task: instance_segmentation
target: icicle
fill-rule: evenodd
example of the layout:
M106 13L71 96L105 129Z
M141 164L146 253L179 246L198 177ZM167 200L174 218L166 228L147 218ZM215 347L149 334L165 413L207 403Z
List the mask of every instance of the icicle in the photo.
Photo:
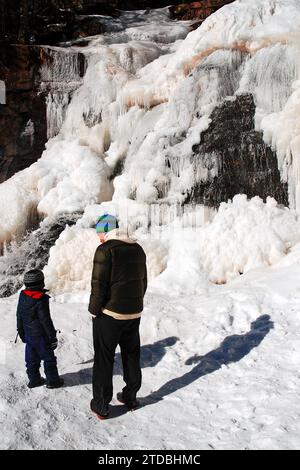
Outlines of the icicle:
M277 112L282 110L292 92L292 83L300 78L300 48L296 46L277 44L258 51L252 58L248 60L242 77L239 89L240 93L246 92L254 95L256 105L267 113Z
M81 78L84 74L84 70L85 66L84 62L83 55L73 51L74 50L59 48L44 48L44 54L46 55L47 59L40 69L41 80L44 84L48 83L53 84L57 83L61 89L62 85L66 87L76 83L81 83Z
M65 119L66 111L72 95L75 90L82 84L82 77L85 71L85 61L82 54L71 50L67 50L60 48L43 48L43 55L44 63L40 69L41 80L40 91L47 92L46 102L47 108L47 135L48 139L53 137L58 134Z
M53 92L49 92L46 99L47 109L47 135L48 139L53 137L58 134L64 121L67 107L69 103L69 93L65 92L55 91Z
M31 119L29 119L26 124L24 131L21 133L21 137L30 137L30 144L31 146L33 145L34 137L35 128L34 130L34 124Z

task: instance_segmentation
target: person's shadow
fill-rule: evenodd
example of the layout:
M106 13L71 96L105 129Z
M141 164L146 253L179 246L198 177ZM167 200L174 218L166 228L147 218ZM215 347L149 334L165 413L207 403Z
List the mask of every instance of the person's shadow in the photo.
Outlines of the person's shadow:
M167 352L167 348L173 346L177 342L178 338L174 336L172 336L156 342L153 344L145 345L141 347L141 368L152 367L156 366ZM61 375L65 383L65 387L70 387L79 385L90 384L92 383L92 367L88 367L77 371ZM114 367L114 375L122 375L123 371L122 367L121 354L116 352ZM79 364L81 365L89 364L93 363L93 359L90 359Z
M147 396L139 398L140 404L139 408L153 404L163 400L165 396L172 394L178 390L187 386L198 379L219 369L224 365L239 361L245 356L254 348L258 346L273 327L274 325L269 315L263 315L252 322L250 331L242 335L232 335L225 338L218 348L202 356L196 354L186 360L185 365L191 365L195 364L197 365L181 376L170 380L158 389ZM141 367L154 367L162 358L166 352L166 348L174 345L178 339L177 337L169 337L150 345L146 345L141 348ZM63 375L66 386L73 386L83 384L90 384L92 381L92 368L86 368L74 373L68 373ZM113 406L110 417L115 418L127 412L125 406ZM115 362L114 373L121 374L122 372L120 353L117 353ZM91 359L80 364L85 364L92 363L94 359Z
M175 392L178 390L187 386L198 379L219 369L224 365L239 361L245 356L254 348L258 346L273 327L274 325L269 315L262 315L251 323L251 330L245 334L241 335L234 335L226 337L218 348L202 356L196 354L189 358L185 363L187 365L197 364L192 369L181 376L170 380L158 389L147 396L140 398L140 407L142 407L156 403L162 400L166 396Z

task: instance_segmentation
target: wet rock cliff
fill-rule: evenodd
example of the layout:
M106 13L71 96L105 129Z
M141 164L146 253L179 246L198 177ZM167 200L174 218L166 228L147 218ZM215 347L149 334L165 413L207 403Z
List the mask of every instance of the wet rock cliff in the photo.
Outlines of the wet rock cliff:
M250 197L258 195L265 200L267 196L272 196L280 203L288 206L288 190L286 182L282 184L276 154L263 142L262 133L256 131L254 122L255 108L253 96L249 94L239 95L234 99L227 100L213 111L211 117L211 123L208 129L202 133L200 144L194 146L192 158L195 170L199 167L206 170L207 180L196 184L188 194L186 202L202 203L209 206L217 207L222 201L226 201L239 193L243 193Z

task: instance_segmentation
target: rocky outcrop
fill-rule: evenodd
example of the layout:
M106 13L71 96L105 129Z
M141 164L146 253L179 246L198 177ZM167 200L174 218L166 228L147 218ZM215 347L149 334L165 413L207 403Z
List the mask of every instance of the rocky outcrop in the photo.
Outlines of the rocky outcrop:
M0 77L5 82L6 92L5 100L7 104L0 104L0 183L18 171L28 166L39 158L43 150L47 138L46 107L44 97L38 93L37 77L41 60L39 47L0 45Z
M23 239L18 241L18 243L8 247L5 253L1 258L0 269L0 298L9 296L17 292L23 286L23 276L25 271L32 269L43 269L47 263L49 258L49 251L67 225L70 226L74 225L78 219L83 214L79 213L61 214L55 218L48 219L42 223L40 227L24 235ZM35 227L28 227L32 229Z
M210 206L216 207L222 202L232 198L235 194L243 193L250 197L258 195L265 200L269 196L274 197L278 202L288 206L288 191L287 184L281 181L276 154L264 142L261 133L256 131L254 123L255 105L252 95L240 95L234 100L227 100L212 112L210 126L201 136L201 143L193 147L193 162L195 166L195 170L201 168L208 177L206 181L197 183L187 197L186 202L200 203Z
M199 20L196 25L197 27L203 21L210 15L225 5L233 2L233 0L203 0L196 2L188 2L170 6L169 10L171 15L171 18L181 20Z
M61 110L61 116L57 116L58 120L63 116L64 109L62 101L67 105L73 91L80 85L82 77L85 71L85 63L83 54L77 53L67 54L63 48L54 51L47 47L23 45L2 45L0 47L0 78L5 85L5 99L0 100L0 151L0 183L12 176L16 172L29 166L41 156L48 138L57 134L60 127L56 123L56 116L51 113L51 101ZM60 67L63 62L64 67Z
M102 0L0 0L0 41L8 43L37 44L49 45L95 34L100 34L105 31L105 23L94 15L107 15L113 17L119 17L119 10L150 9L168 6L174 4L169 10L173 19L196 19L203 20L212 13L225 4L234 0L203 0L199 2L188 2L161 0L112 0L108 1Z
M1 27L0 32L0 41L8 43L35 44L52 45L61 42L81 37L81 25L83 21L81 15L98 14L114 16L119 14L116 9L117 3L116 1L105 2L104 0L10 0L6 2L2 0L0 4ZM101 21L96 22L95 18L87 17L84 22L83 29L83 36L86 36L87 23L90 24L91 35L103 32Z

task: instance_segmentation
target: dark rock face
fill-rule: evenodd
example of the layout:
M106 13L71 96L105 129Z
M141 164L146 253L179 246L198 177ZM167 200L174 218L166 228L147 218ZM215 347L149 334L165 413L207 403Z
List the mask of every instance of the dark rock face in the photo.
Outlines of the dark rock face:
M233 101L226 101L214 110L211 116L211 123L209 127L201 136L201 143L193 147L193 162L196 168L200 166L207 169L208 174L216 175L208 178L208 181L197 183L187 197L186 202L200 203L217 208L221 202L232 198L235 194L244 193L250 198L257 195L265 200L269 196L274 197L278 202L288 207L288 189L287 184L281 181L276 154L263 141L262 134L255 131L254 124L255 105L252 95L240 95Z
M65 40L70 33L69 30L75 15L76 9L81 7L82 1L78 0L0 0L1 26L1 40L10 43L16 43L31 44L36 43L41 44L52 44L58 41Z
M223 6L234 1L235 0L203 0L196 2L189 2L181 3L178 5L172 5L169 9L171 16L171 18L181 20L191 20L198 19L197 27L210 15L216 11ZM175 1L171 3L176 3Z
M178 6L169 8L173 19L198 19L202 20L225 4L234 0L205 0L198 2L187 1L181 6L182 0L169 1L165 0L46 0L0 0L0 40L9 43L36 44L50 45L95 34L100 34L105 31L105 24L101 23L101 19L85 15L107 15L113 17L119 17L119 10L150 9L164 7L173 4Z
M47 139L59 131L54 124L54 129L49 129L47 134L47 110L46 97L49 97L49 91L52 90L51 98L55 98L63 91L59 88L66 88L65 94L71 95L75 88L80 84L80 80L85 71L85 62L83 54L64 54L63 48L61 56L58 51L55 55L46 47L23 45L0 45L0 80L4 81L6 90L5 103L0 104L0 184L17 172L29 166L39 158L44 150ZM68 77L66 70L60 77L57 71L59 63L68 60L74 62L69 64L70 74ZM43 77L42 66L46 67L49 71L48 76ZM76 83L73 87L68 86L68 82ZM57 81L53 82L52 74L54 77Z
M0 104L0 183L18 171L27 167L40 157L47 138L46 107L44 97L38 94L37 76L40 63L40 49L36 47L5 45L0 45L0 78L5 81L6 91L6 104Z

